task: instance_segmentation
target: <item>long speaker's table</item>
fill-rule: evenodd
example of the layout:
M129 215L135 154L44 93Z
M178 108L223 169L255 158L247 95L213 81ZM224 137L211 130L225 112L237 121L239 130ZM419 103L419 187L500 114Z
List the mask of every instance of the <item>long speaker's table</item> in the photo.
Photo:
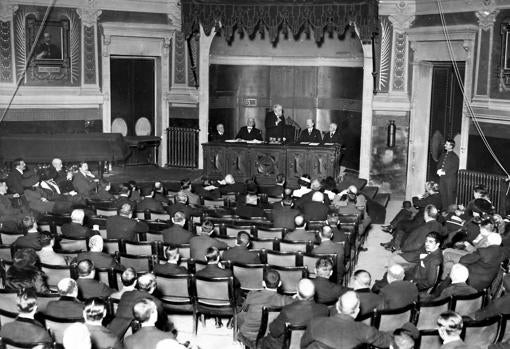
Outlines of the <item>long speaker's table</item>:
M212 178L220 178L230 172L238 181L254 177L273 177L280 173L285 174L287 178L308 174L313 178L324 178L328 176L336 177L339 173L340 165L341 149L340 145L322 146L298 145L258 144L236 143L204 143L203 147L204 153L204 168L206 175Z

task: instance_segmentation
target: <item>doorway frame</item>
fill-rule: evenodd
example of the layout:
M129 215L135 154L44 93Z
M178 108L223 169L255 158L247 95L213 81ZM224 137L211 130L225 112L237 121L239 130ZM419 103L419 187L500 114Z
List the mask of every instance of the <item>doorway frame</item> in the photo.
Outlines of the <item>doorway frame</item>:
M111 108L110 61L111 57L126 57L155 59L155 100L154 135L162 138L158 156L160 167L167 158L167 137L166 130L169 124L169 110L168 99L170 87L170 71L171 63L170 59L171 45L175 35L176 28L169 25L137 23L103 22L101 26L102 30L102 90L104 98L103 107L103 132L111 132Z
M154 67L154 102L153 100L154 106L154 124L150 126L152 126L152 134L156 135L156 129L155 127L156 123L157 115L160 115L159 105L157 96L158 94L158 84L157 79L158 65L160 65L160 62L158 62L157 57L143 56L136 56L114 55L110 55L110 65L112 59L119 59L130 60L134 59L143 60L148 60L153 61ZM111 91L111 83L110 85L110 93ZM111 103L110 106L111 109Z
M409 154L407 171L406 194L407 199L423 193L426 180L429 143L432 77L433 61L451 61L450 55L442 26L410 28L408 34L411 50L415 54L411 54L412 76L412 85L409 136ZM465 169L467 161L467 155L470 119L466 106L466 98L470 102L472 98L472 90L475 41L479 26L468 24L451 26L447 27L452 49L454 61L465 61L464 90L465 97L462 109L461 140L456 149L460 159L459 168Z

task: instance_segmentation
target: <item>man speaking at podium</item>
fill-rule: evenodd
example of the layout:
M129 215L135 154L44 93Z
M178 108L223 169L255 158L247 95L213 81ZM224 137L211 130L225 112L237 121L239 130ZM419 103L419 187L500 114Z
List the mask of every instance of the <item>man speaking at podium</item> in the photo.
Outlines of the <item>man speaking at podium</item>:
M267 113L265 119L266 137L266 141L269 141L271 137L276 140L281 139L279 140L284 140L285 118L283 115L283 107L279 104L275 104L273 107L273 111Z

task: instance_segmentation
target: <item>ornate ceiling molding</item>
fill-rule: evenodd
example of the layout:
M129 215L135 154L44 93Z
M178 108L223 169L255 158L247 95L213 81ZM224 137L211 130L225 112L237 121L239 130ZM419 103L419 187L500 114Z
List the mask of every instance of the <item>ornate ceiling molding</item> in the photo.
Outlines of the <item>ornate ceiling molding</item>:
M335 1L329 0L258 0L254 1L244 0L231 1L227 0L182 0L182 32L188 37L202 26L206 35L211 33L212 28L216 28L228 42L232 40L234 31L243 31L251 35L258 31L266 29L272 42L277 40L279 32L289 32L296 36L303 31L312 32L316 41L321 41L325 32L343 34L347 26L355 25L363 42L371 42L373 34L378 32L378 5L377 0L359 0L355 2L348 0Z

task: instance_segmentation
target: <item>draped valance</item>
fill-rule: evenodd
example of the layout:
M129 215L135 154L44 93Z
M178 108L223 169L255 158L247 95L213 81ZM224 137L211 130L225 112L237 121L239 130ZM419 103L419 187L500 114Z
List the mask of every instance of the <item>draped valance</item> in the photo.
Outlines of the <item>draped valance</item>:
M378 32L378 4L376 0L239 0L181 0L182 12L182 29L186 37L199 30L199 25L203 27L206 35L210 34L213 27L217 29L227 41L231 41L235 30L243 31L252 36L257 31L267 30L272 42L276 42L280 30L291 33L296 36L303 31L313 32L314 38L318 43L322 40L325 32L342 34L348 25L355 24L358 30L361 40L366 43L370 42L373 34Z

